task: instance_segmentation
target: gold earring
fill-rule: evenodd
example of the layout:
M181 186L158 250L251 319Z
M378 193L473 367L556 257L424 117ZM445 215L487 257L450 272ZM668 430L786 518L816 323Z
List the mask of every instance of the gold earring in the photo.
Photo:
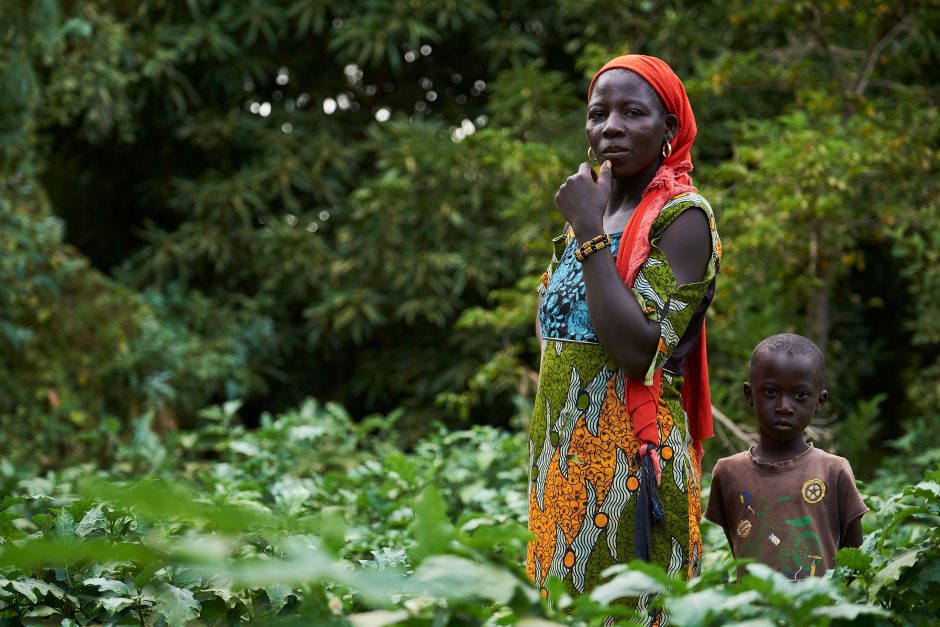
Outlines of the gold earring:
M666 139L662 148L662 156L667 159L672 155L673 149L671 143Z
M589 159L590 160L596 163L598 161L596 157L593 152L592 148L590 146L587 150L587 155Z

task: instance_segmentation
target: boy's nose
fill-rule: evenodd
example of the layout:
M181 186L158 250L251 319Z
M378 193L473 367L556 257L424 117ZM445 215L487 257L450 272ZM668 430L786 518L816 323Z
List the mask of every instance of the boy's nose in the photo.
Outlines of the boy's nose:
M781 397L779 402L776 408L777 413L786 414L793 414L793 409L789 401L785 397Z

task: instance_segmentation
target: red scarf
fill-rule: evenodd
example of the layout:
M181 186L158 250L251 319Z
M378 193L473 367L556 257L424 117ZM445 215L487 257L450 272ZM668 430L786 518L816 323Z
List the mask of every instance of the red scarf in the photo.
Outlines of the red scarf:
M626 284L632 287L640 268L650 255L649 235L652 224L666 203L680 193L696 191L689 176L692 166L690 151L697 132L694 116L682 82L665 62L657 58L643 55L625 55L609 61L592 79L588 92L588 100L598 76L607 70L619 68L635 72L650 84L662 100L667 111L678 117L678 131L672 141L673 151L664 161L643 194L623 233L616 261L617 268ZM685 381L681 391L684 408L688 416L690 433L694 442L699 464L702 456L701 440L713 437L712 417L707 365L705 329L703 321L700 338L686 360ZM657 414L661 392L662 368L654 373L652 386L646 387L641 380L625 379L626 410L633 419L635 436L642 441L659 446Z

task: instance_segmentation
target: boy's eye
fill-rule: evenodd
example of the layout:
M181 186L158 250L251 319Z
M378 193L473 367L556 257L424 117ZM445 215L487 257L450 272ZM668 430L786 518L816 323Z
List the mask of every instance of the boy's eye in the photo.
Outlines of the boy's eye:
M772 397L776 395L776 390L773 388L765 388L765 393L768 397Z
M795 397L799 400L806 400L809 396L810 395L806 392L802 391L795 393Z

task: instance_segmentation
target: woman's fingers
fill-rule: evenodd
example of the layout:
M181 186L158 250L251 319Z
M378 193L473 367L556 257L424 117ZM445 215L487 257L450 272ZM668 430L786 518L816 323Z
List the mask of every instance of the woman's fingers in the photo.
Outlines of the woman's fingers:
M606 160L600 168L600 170L595 179L599 185L609 189L611 178L611 172L612 166L610 161Z
M580 164L577 172L569 176L559 188L555 196L555 204L566 219L575 229L576 235L581 227L590 232L603 228L596 223L602 218L607 205L608 198L610 191L610 164L606 163L601 169L599 177L587 162Z
M591 181L596 181L595 173L591 167L587 162L582 162L576 175L575 176L586 180L589 176Z

